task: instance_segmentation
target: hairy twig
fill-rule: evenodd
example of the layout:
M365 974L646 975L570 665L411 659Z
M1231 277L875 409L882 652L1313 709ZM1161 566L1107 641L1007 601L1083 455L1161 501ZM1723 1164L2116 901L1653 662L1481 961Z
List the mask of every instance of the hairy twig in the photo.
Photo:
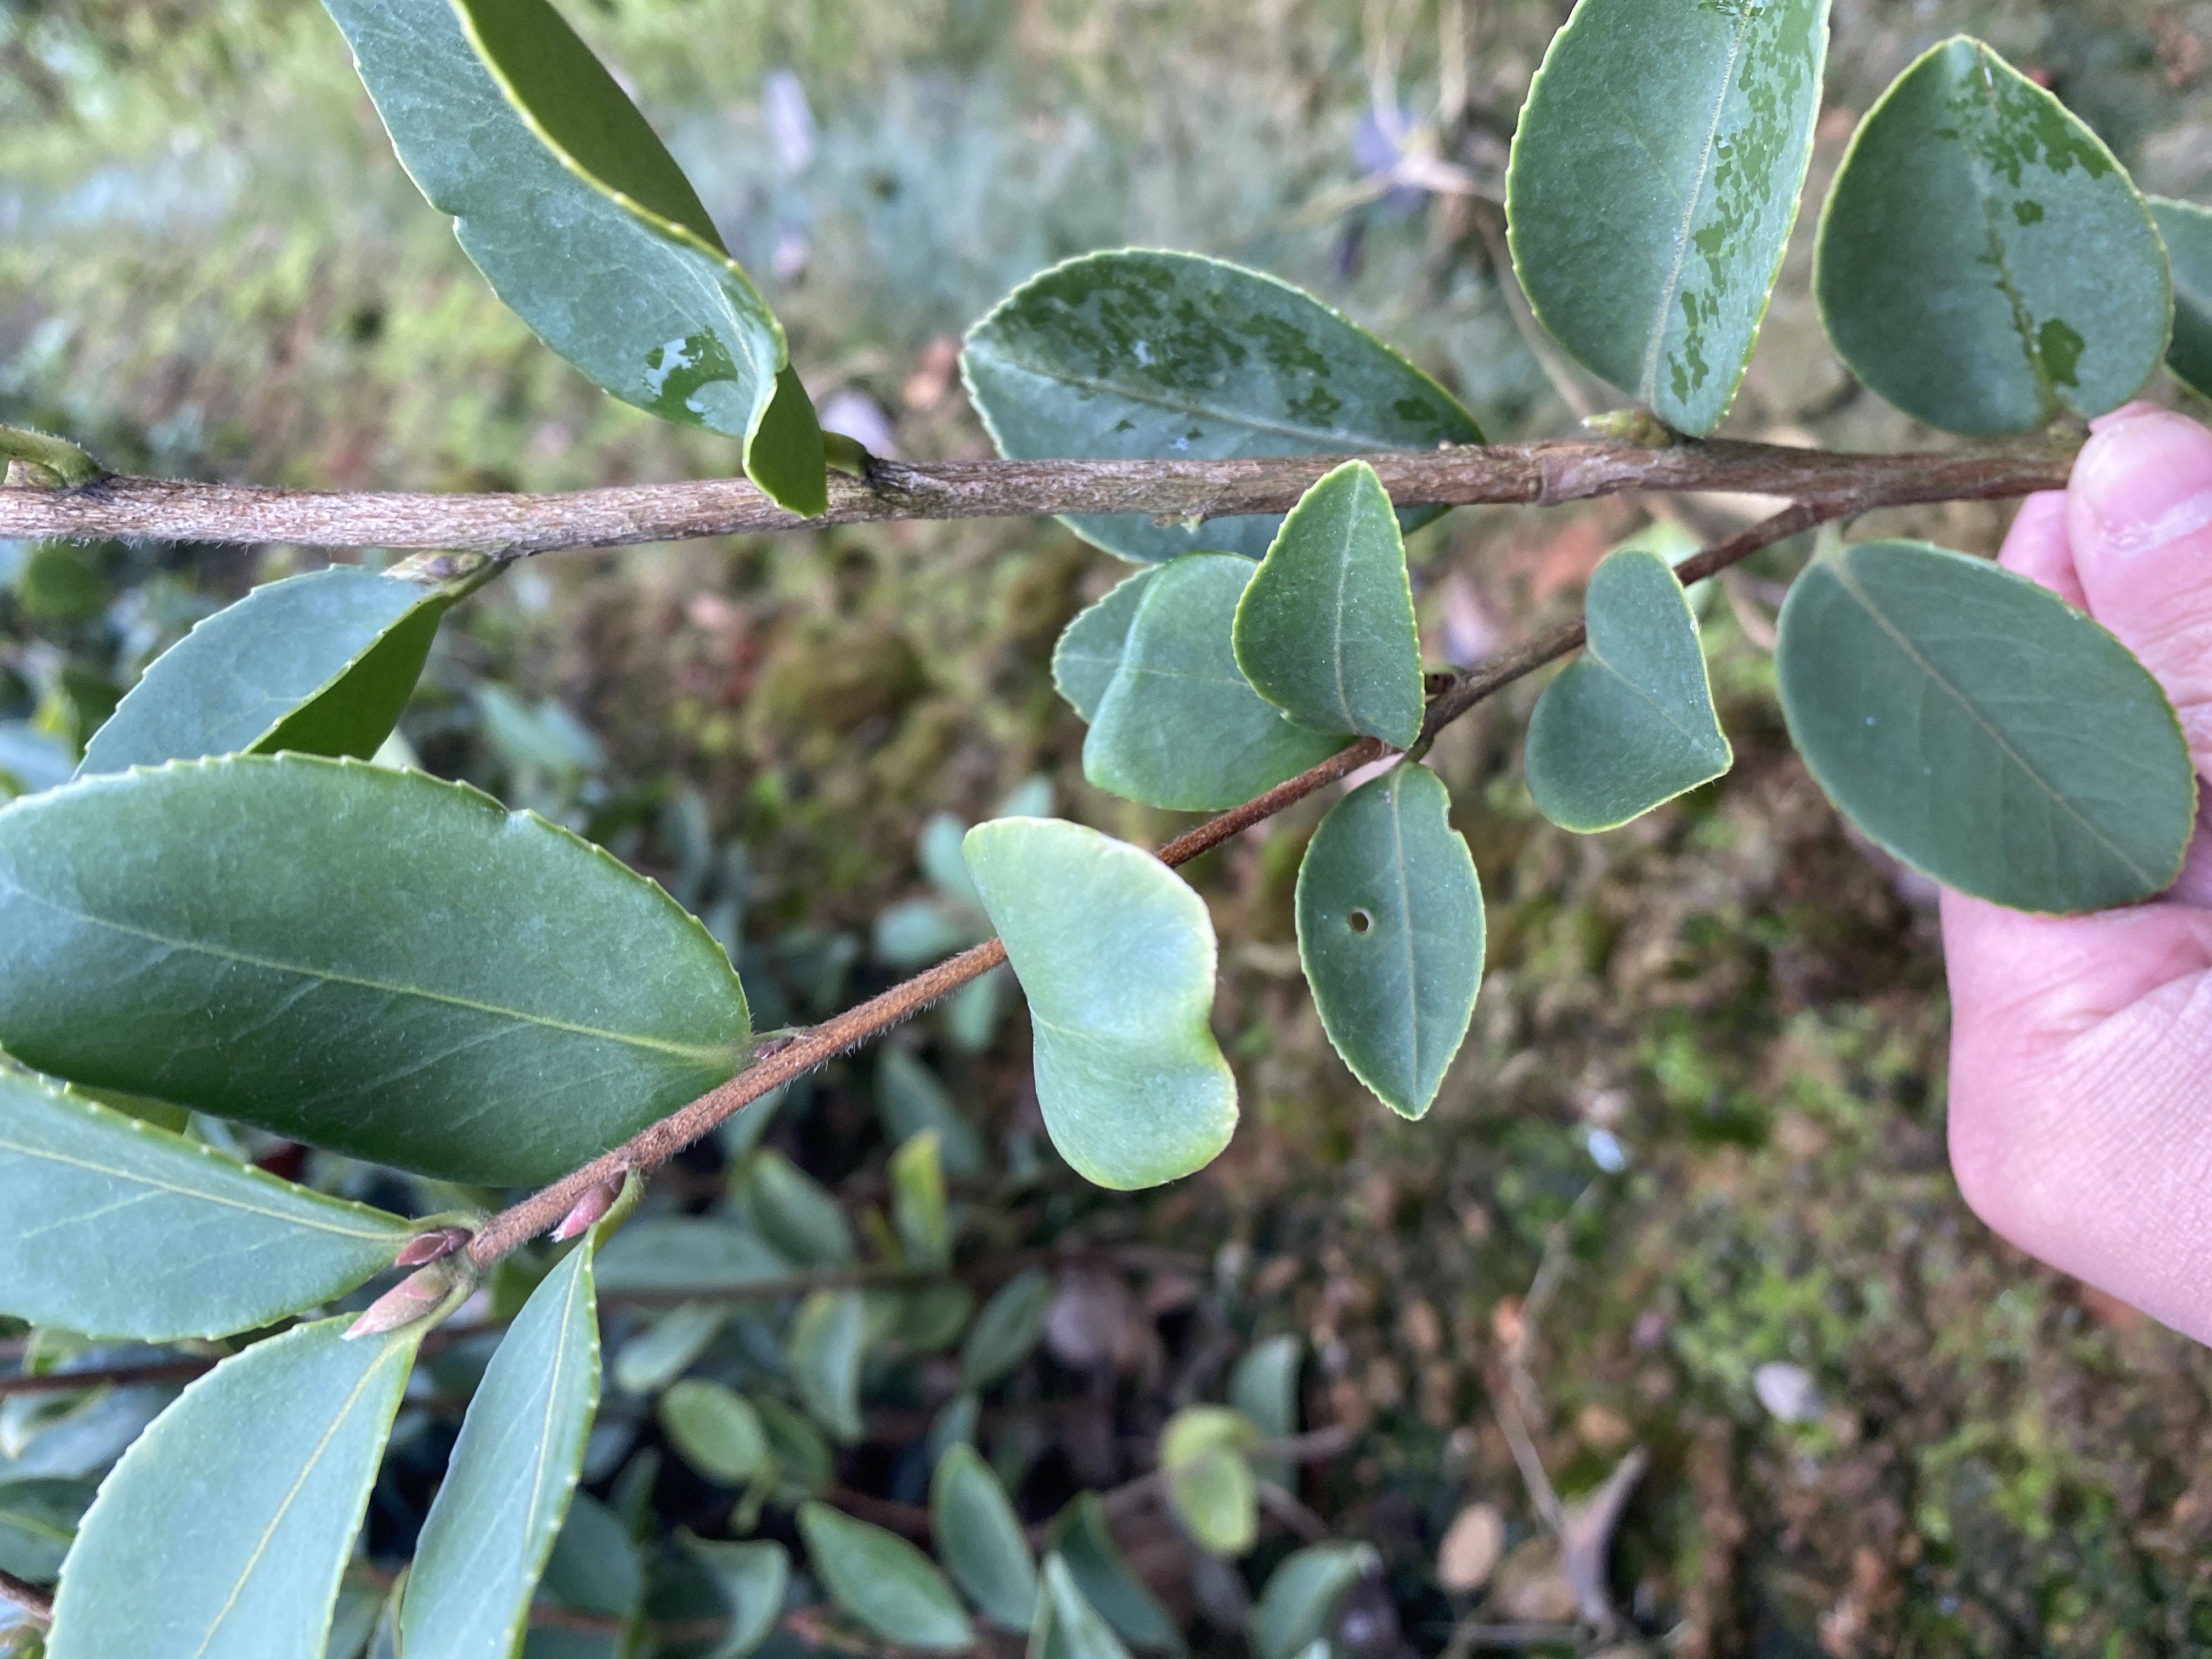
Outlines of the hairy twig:
M3 1571L0 1571L0 1599L13 1603L36 1622L52 1624L53 1604L49 1592Z
M811 520L784 512L744 479L718 479L537 495L340 494L117 476L70 489L0 488L0 537L149 538L199 543L444 550L507 560L542 552L880 520L1135 513L1175 520L1284 512L1342 455L1215 460L996 460L921 465L873 459L866 479L830 475L829 512ZM1649 447L1616 440L1594 439L1464 447L1368 456L1399 505L1554 504L1623 493L1717 490L1864 507L1949 500L2002 498L2065 487L2073 451L2041 441L1906 454L1848 454L1719 440Z

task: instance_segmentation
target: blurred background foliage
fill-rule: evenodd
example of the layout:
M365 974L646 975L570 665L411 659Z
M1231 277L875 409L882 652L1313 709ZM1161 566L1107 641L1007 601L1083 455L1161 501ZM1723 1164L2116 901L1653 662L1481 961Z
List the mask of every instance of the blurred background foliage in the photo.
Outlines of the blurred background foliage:
M939 1129L957 1200L956 1281L984 1296L1028 1270L1050 1287L1030 1349L984 1394L973 1433L1032 1522L1146 1472L1158 1430L1267 1337L1297 1339L1303 1426L1347 1425L1350 1449L1306 1466L1241 1568L1194 1550L1159 1504L1118 1506L1121 1545L1199 1647L1228 1649L1267 1566L1314 1531L1375 1544L1383 1564L1337 1620L1340 1654L1468 1653L1498 1626L1558 1625L1576 1606L1528 1476L1577 1498L1640 1447L1650 1459L1601 1555L1629 1652L2156 1655L2212 1650L2212 1364L2199 1349L2007 1249L1962 1207L1943 1159L1945 1004L1931 891L1849 837L1790 752L1771 690L1771 615L1800 548L1757 563L1705 606L1735 775L1620 832L1577 841L1536 817L1518 770L1531 684L1462 721L1436 750L1492 903L1491 966L1470 1041L1426 1122L1401 1123L1360 1091L1330 1051L1297 976L1290 893L1315 802L1192 867L1224 940L1218 1024L1241 1077L1243 1127L1204 1176L1133 1197L1087 1188L1043 1140L1011 987L995 981L799 1085L672 1167L649 1201L663 1219L710 1207L749 1226L783 1194L787 1264L889 1261L887 1154L918 1127ZM1534 349L1497 275L1494 190L1525 84L1565 5L1522 0L571 0L568 15L623 74L781 313L828 424L910 457L988 453L955 372L957 331L1041 265L1097 246L1155 244L1231 256L1313 287L1437 372L1498 436L1558 434L1608 397ZM0 0L0 420L69 432L118 469L332 489L543 489L728 472L734 448L599 396L500 307L397 166L335 31L312 0ZM1057 631L1118 569L1046 523L877 526L541 558L478 595L446 628L394 751L597 837L701 913L740 963L761 1026L820 1018L974 936L953 833L1017 796L1149 844L1180 821L1091 791L1046 662ZM1841 0L1813 189L1817 202L1860 111L1927 44L1971 29L2051 84L2156 191L2212 201L2212 4ZM52 783L149 658L250 585L321 562L304 550L0 544L0 790ZM744 1495L690 1466L645 1400L678 1374L743 1378L782 1364L763 1310L670 1328L663 1305L610 1311L610 1352L651 1335L602 1418L582 1528L727 1535ZM1683 533L1621 501L1555 512L1461 511L1414 539L1414 581L1430 658L1463 664L1563 613L1602 552L1631 535ZM1854 387L1823 343L1808 291L1809 213L1730 431L1858 447L1930 441ZM927 1332L870 1360L862 1420L824 1478L857 1512L894 1520L919 1500L960 1368ZM473 1371L462 1344L411 1414L373 1510L371 1556L404 1559ZM52 1435L128 1436L145 1389L0 1419L9 1469L85 1462ZM1885 516L1882 526L1992 550L2004 515L1970 507ZM1706 532L1742 510L1694 501L1680 515ZM1524 1470L1500 1418L1528 1425Z

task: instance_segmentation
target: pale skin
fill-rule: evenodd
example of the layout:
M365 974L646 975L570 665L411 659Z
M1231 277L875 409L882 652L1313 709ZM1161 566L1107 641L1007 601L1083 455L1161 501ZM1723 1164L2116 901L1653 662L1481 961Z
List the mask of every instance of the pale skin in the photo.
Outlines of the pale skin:
M2138 907L2074 919L2026 916L1947 891L1942 914L1954 1011L1949 1128L1951 1162L1967 1202L1990 1227L2027 1251L2202 1341L2212 1342L2212 828L2203 811L2179 881L2161 898ZM2179 714L2203 783L2212 780L2212 432L2174 414L2136 404L2099 421L2065 493L2030 497L2007 541L2001 561L2085 610L2129 646L2165 687Z

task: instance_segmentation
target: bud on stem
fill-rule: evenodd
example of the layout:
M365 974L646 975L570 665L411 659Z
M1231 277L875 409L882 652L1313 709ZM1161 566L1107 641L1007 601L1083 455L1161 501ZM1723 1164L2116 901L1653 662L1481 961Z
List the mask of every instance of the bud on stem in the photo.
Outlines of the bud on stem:
M480 1275L466 1254L462 1252L445 1255L418 1269L371 1304L344 1333L347 1340L386 1334L417 1322L437 1323L459 1308L476 1291Z

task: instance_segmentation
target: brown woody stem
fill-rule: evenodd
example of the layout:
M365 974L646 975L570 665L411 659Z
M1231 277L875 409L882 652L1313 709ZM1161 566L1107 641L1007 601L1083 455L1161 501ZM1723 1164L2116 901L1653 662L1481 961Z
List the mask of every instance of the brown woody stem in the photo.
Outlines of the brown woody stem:
M0 1571L0 1599L15 1604L32 1620L40 1623L51 1625L53 1614L53 1605L51 1593L3 1571Z

